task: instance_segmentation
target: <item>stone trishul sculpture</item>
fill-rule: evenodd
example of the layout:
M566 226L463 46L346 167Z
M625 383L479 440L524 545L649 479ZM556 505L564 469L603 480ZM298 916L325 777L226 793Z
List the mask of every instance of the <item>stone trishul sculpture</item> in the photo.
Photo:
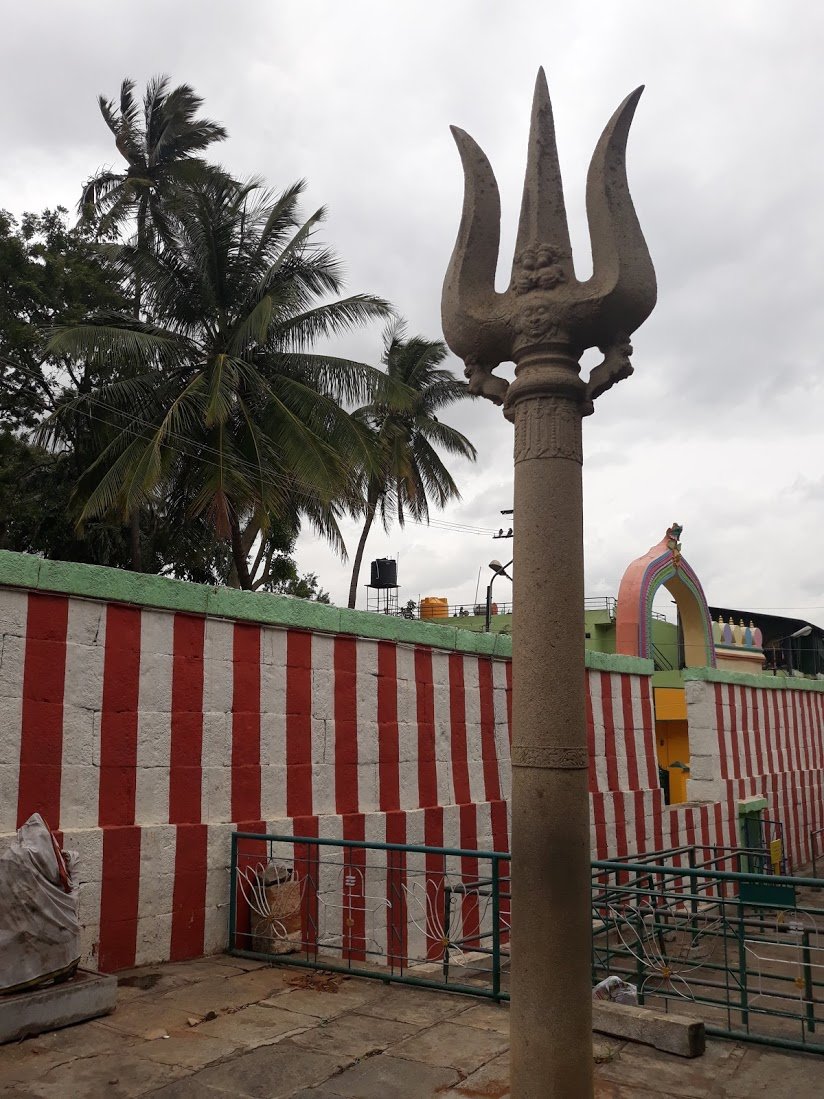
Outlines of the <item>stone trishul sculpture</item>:
M629 128L642 88L629 95L611 118L593 154L587 181L586 202L593 262L593 277L582 283L575 278L556 144L553 117L545 76L541 68L535 85L526 175L511 281L507 292L497 293L494 286L500 239L500 197L492 167L479 145L463 130L452 126L466 178L462 221L442 292L442 321L447 343L465 363L470 391L509 408L518 386L492 374L500 362L514 361L517 365L545 349L563 353L576 363L588 347L599 347L605 359L592 370L589 382L574 386L584 415L592 411L592 401L612 385L632 373L630 335L650 314L656 302L655 272L634 209L627 182L625 156Z
M465 362L470 391L496 401L514 423L514 578L512 790L512 909L518 912L511 929L511 1092L514 1099L585 1099L592 1095L591 998L591 876L589 852L588 754L585 718L582 420L600 394L631 372L629 335L648 317L657 299L654 270L632 204L626 179L625 146L639 91L629 96L610 121L595 150L587 184L587 207L593 257L593 278L579 283L574 273L550 103L543 72L539 72L534 99L525 185L511 283L505 294L496 292L494 282L499 246L500 201L495 179L484 153L464 131L453 129L466 173L463 217L443 291L442 316L447 343ZM593 345L605 355L586 383L580 376L580 356ZM515 361L515 380L510 384L492 372L504 361Z

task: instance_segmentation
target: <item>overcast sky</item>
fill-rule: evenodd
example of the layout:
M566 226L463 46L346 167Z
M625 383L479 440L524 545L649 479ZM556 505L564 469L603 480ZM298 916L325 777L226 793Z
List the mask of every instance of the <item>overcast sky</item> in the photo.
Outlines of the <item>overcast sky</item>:
M15 212L60 204L74 208L82 179L117 158L95 103L98 92L113 96L126 75L142 85L157 72L193 84L231 135L219 157L236 175L260 174L276 189L304 176L309 182L306 213L323 203L329 210L324 237L344 258L350 290L383 294L408 319L410 331L440 338L440 291L461 213L462 177L449 123L468 129L489 155L501 187L503 212L500 284L508 281L524 163L532 87L538 65L545 65L550 84L578 276L586 278L589 255L583 200L586 170L594 144L614 108L633 87L646 84L629 142L629 177L634 200L657 271L660 299L653 315L633 338L635 375L601 398L585 427L585 540L588 595L615 594L624 566L658 540L674 519L684 524L683 551L700 576L710 603L787 612L824 625L824 450L822 446L824 323L824 144L820 133L824 91L824 5L801 1L664 3L657 0L528 3L523 0L283 2L276 0L42 1L6 6L0 52L3 92L0 98L0 206ZM493 557L509 560L512 543L443 527L373 533L365 558L398 554L402 600L433 594L471 603ZM470 435L479 452L477 464L454 463L463 500L436 516L440 521L492 530L510 523L498 513L512 501L512 428L488 402L472 401L444 417ZM345 603L349 569L312 536L299 543L299 566L316 572L336 602ZM376 328L347 338L339 351L373 362L379 357L380 333ZM496 580L496 598L508 598L509 584ZM343 529L353 552L357 527Z

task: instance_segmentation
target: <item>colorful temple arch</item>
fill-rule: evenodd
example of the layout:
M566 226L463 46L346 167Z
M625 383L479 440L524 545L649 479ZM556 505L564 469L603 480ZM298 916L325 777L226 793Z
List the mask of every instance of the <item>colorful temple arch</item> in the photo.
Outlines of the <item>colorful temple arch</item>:
M683 527L674 523L660 542L630 564L622 578L618 594L616 618L616 652L650 659L652 655L651 625L653 601L658 590L663 586L670 592L677 604L683 637L684 662L687 667L716 666L716 657L712 625L706 599L699 578L681 553L680 537Z

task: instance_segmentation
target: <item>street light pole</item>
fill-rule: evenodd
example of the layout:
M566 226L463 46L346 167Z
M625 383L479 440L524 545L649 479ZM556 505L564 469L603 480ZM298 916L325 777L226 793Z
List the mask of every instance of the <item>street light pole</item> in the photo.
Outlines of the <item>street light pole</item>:
M495 579L498 575L502 575L511 580L513 579L507 574L506 569L514 562L511 561L503 567L499 561L494 560L489 563L489 568L493 570L493 575L487 587L486 600L485 627L485 632L489 633L491 629L491 611L492 587Z
M651 312L656 300L655 274L628 190L625 160L626 140L640 89L619 106L596 147L586 183L594 274L585 284L575 279L550 102L542 70L535 87L524 194L510 286L504 294L494 290L500 235L500 201L496 180L485 154L468 134L453 127L465 175L463 216L442 292L442 320L448 345L465 363L470 392L502 405L507 419L514 422L514 508L519 521L514 543L516 617L513 623L511 1029L511 1093L514 1099L586 1099L592 1095L591 923L588 768L585 716L584 612L582 510L582 418L592 412L594 399L631 373L629 336ZM580 356L594 345L605 355L585 383L580 376ZM500 362L515 362L515 380L510 384L492 372Z

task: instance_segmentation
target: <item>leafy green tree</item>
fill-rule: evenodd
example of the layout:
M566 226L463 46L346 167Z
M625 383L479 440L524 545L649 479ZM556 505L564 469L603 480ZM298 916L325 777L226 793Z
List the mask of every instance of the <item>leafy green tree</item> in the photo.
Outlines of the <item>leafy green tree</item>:
M117 520L95 519L86 522L81 537L72 518L75 511L74 488L81 473L72 450L52 452L27 442L11 432L1 431L0 436L0 549L29 553L53 559L129 568L130 550L128 532ZM214 531L204 517L193 519L187 515L184 501L164 500L144 514L144 537L147 565L154 573L211 585L226 585L233 561L225 543L215 538ZM322 602L330 602L314 574L301 575L293 556L296 534L272 525L264 542L266 567L260 569L254 588Z
M134 95L134 81L127 79L122 82L118 105L101 95L97 100L103 119L114 137L117 150L126 163L126 170L101 169L84 184L79 205L80 214L105 238L118 234L127 223L133 221L136 233L135 242L138 250L145 251L168 239L168 207L181 187L211 170L198 154L228 136L223 126L211 120L197 117L204 101L186 83L170 89L169 77L155 77L148 83L141 108ZM139 572L143 566L141 540L141 510L137 507L130 516L133 568ZM143 301L141 276L138 270L132 277L133 315L140 318Z
M277 521L296 528L302 516L344 553L336 518L352 488L352 470L372 468L365 434L341 406L389 393L385 376L367 365L313 351L315 343L391 313L387 302L365 294L327 301L342 288L338 261L314 236L323 209L302 223L297 210L303 183L295 184L276 198L256 181L243 185L213 173L190 181L166 219L164 248L152 251L133 243L107 246L106 256L124 278L140 281L148 318L121 313L102 315L53 333L50 351L92 363L93 367L114 366L115 380L64 402L46 424L42 437L55 445L80 418L94 413L102 422L100 451L80 482L81 521L103 516L128 516L163 499L185 499L188 517L206 517L219 538L228 540L239 585L250 590L256 581L247 561L254 544Z
M110 311L127 307L117 278L98 254L93 240L83 226L68 227L66 210L60 207L37 214L27 213L18 221L5 211L0 211L0 416L0 426L20 431L31 429L53 410L60 395L69 390L88 391L100 383L103 375L90 373L90 363L48 353L41 332L48 327L77 323L91 311Z
M389 325L384 336L383 362L391 386L386 396L357 410L354 416L371 437L377 460L361 470L359 512L364 518L364 525L354 557L348 604L351 609L356 605L358 579L366 543L374 519L378 514L386 530L394 519L403 527L407 515L416 521L428 521L430 502L439 508L460 497L458 488L435 448L474 460L476 453L474 446L462 433L440 421L436 413L468 395L467 385L441 366L448 353L443 341L430 341L418 336L407 339L403 322L395 321Z
M210 170L199 154L228 136L225 127L211 120L197 116L204 102L187 83L170 89L169 77L161 75L148 83L141 108L134 95L135 83L129 79L123 80L118 103L99 95L98 102L103 119L114 137L117 150L126 163L125 170L100 169L84 184L78 210L105 237L119 233L125 223L133 220L136 232L136 245L140 250L163 238L168 224L167 205L179 188ZM141 290L139 278L134 283L134 316L140 316Z
M72 518L72 496L79 472L73 453L69 451L54 453L33 445L11 432L3 431L0 435L0 548L56 559L119 566L127 565L129 544L121 523L97 519L89 524L83 536L79 536Z

